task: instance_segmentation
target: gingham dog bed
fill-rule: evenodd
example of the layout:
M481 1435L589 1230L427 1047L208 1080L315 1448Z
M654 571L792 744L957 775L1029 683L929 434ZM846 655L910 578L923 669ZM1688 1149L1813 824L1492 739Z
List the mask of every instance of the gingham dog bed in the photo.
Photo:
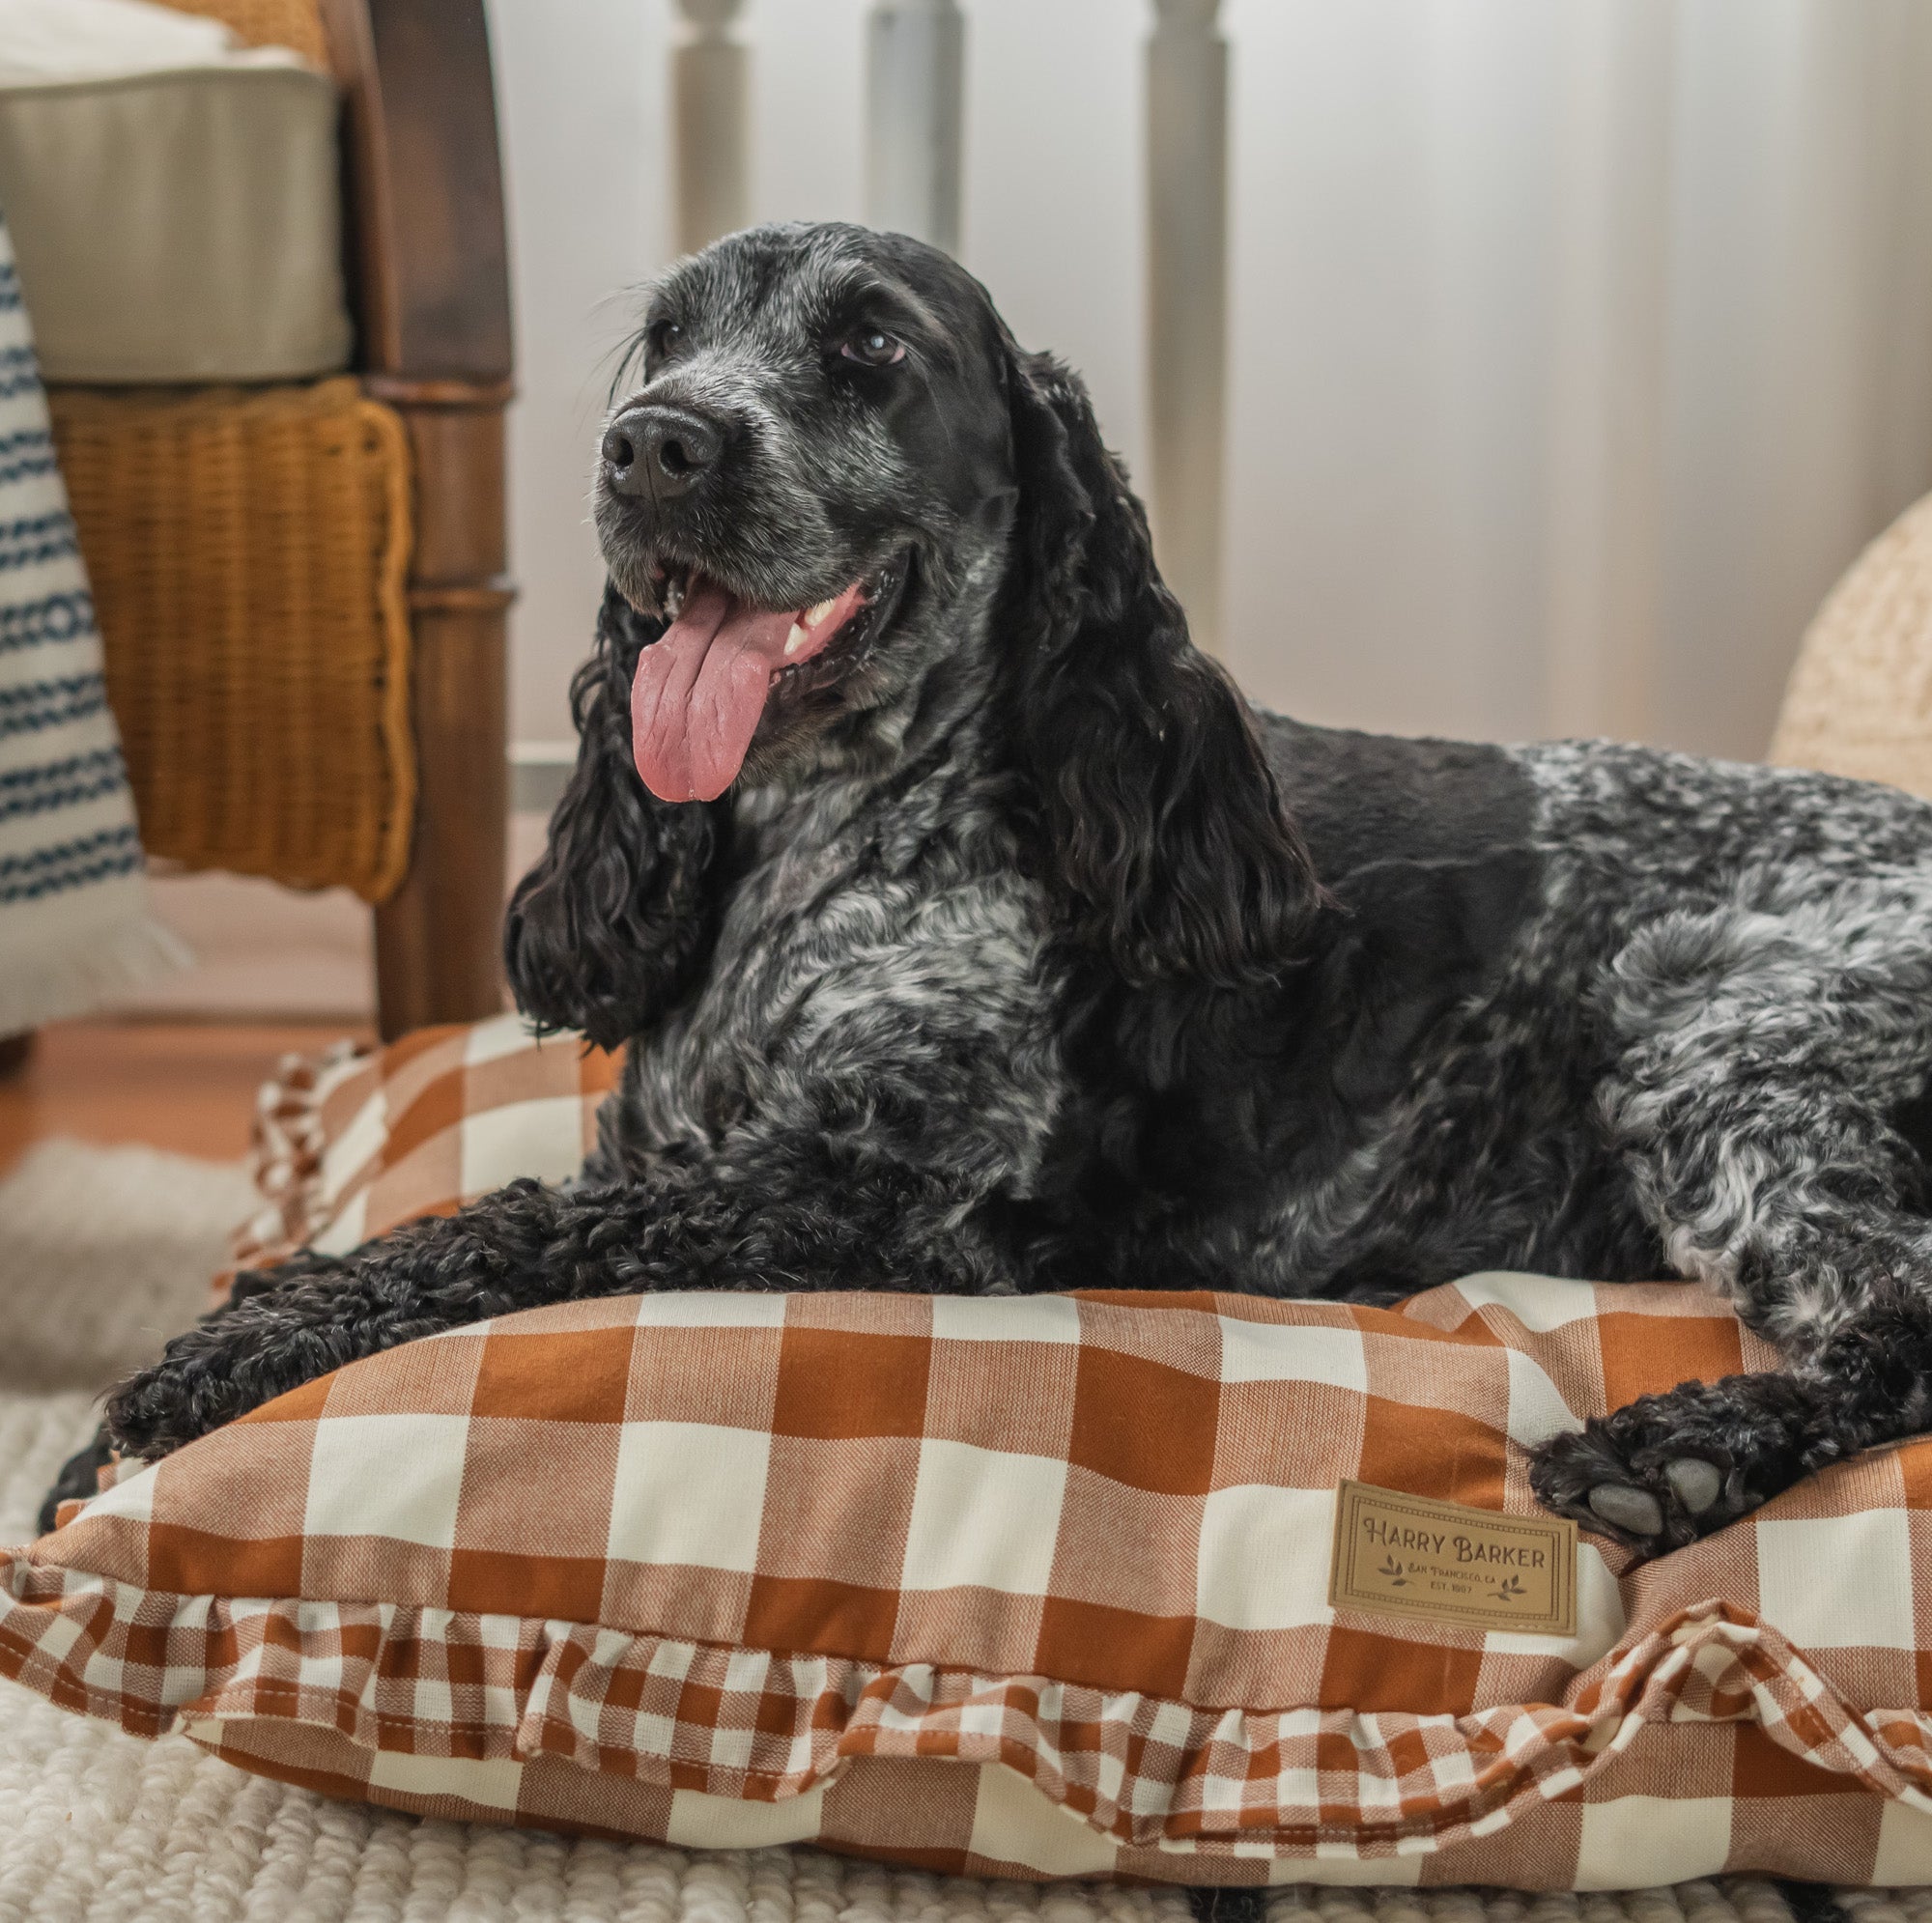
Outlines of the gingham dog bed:
M445 1213L522 1175L559 1181L577 1174L596 1138L596 1111L614 1083L620 1059L564 1033L534 1041L519 1016L508 1014L481 1022L423 1028L378 1051L343 1042L315 1060L287 1056L259 1093L254 1128L255 1178L264 1205L237 1233L237 1266L265 1265L304 1245L341 1254L413 1218Z
M1930 1444L1880 1453L1828 1472L1714 1540L1645 1566L1587 1535L1576 1550L1576 1631L1560 1635L1404 1618L1328 1601L1337 1488L1350 1479L1501 1515L1532 1516L1522 1445L1633 1395L1770 1360L1715 1299L1686 1287L1606 1287L1497 1275L1429 1292L1395 1312L1203 1295L1089 1295L975 1302L876 1295L671 1295L564 1305L405 1346L312 1385L109 1489L59 1532L0 1559L0 1669L64 1706L148 1736L175 1727L245 1767L412 1810L722 1846L796 1840L952 1872L1239 1882L1325 1881L1631 1888L1732 1869L1864 1884L1932 1881ZM529 1099L582 1144L582 1058L552 1043ZM409 1128L409 1101L369 1121L380 1071L337 1138Z

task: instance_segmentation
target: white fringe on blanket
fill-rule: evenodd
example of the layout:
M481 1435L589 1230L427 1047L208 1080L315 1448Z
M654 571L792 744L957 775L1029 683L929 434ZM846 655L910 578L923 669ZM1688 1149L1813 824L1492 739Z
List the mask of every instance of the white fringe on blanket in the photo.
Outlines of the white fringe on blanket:
M84 1010L190 959L174 935L148 916L143 858L127 776L105 693L101 648L80 551L60 476L10 238L0 216L0 1037Z

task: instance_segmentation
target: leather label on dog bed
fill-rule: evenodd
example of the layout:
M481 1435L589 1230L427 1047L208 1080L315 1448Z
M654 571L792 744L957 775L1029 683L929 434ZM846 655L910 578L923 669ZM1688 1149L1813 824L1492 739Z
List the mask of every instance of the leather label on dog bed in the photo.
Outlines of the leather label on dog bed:
M1331 1606L1444 1623L1552 1635L1576 1633L1577 1534L1575 1522L1550 1515L1512 1516L1346 1481L1340 1485L1328 1599Z

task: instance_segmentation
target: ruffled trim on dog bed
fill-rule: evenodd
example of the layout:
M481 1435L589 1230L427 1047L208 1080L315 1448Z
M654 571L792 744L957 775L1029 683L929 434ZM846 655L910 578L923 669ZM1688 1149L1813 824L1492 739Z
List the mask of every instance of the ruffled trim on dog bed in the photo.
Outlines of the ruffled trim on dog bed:
M1264 1713L1213 1710L1054 1682L710 1646L562 1622L394 1605L170 1596L14 1556L0 1572L0 1671L61 1707L151 1738L184 1723L284 1723L330 1730L367 1751L488 1761L558 1759L591 1771L753 1802L781 1802L835 1780L856 1757L1004 1764L1093 1828L1127 1847L1293 1856L1343 1844L1365 1854L1425 1852L1501 1830L1531 1801L1562 1797L1609 1766L1646 1725L1671 1721L1749 1721L1804 1762L1932 1814L1932 1719L1913 1711L1857 1711L1775 1630L1718 1601L1687 1609L1609 1660L1569 1705L1522 1705L1458 1716L1300 1710Z
M287 1054L259 1090L253 1127L253 1176L264 1205L236 1231L232 1247L234 1268L270 1265L304 1244L327 1217L329 1201L325 1188L325 1162L330 1136L324 1119L324 1105L352 1076L366 1075L372 1091L380 1080L381 1059L367 1046L345 1039L314 1057ZM225 1300L234 1269L214 1278L215 1300Z

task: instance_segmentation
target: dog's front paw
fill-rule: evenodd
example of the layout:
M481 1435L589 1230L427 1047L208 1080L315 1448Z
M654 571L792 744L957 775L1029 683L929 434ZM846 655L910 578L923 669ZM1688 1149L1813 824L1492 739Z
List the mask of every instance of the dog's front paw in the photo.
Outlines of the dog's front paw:
M1666 1395L1650 1396L1547 1441L1533 1451L1529 1478L1543 1505L1648 1557L1683 1546L1733 1522L1808 1473L1822 1458L1813 1401L1805 1387L1786 1375L1734 1376L1714 1384L1685 1383Z
M1591 1421L1583 1432L1557 1435L1533 1452L1531 1485L1544 1506L1649 1557L1678 1547L1735 1519L1753 1506L1733 1464L1695 1455L1655 1456L1650 1450L1622 1448L1617 1432L1619 1415Z

